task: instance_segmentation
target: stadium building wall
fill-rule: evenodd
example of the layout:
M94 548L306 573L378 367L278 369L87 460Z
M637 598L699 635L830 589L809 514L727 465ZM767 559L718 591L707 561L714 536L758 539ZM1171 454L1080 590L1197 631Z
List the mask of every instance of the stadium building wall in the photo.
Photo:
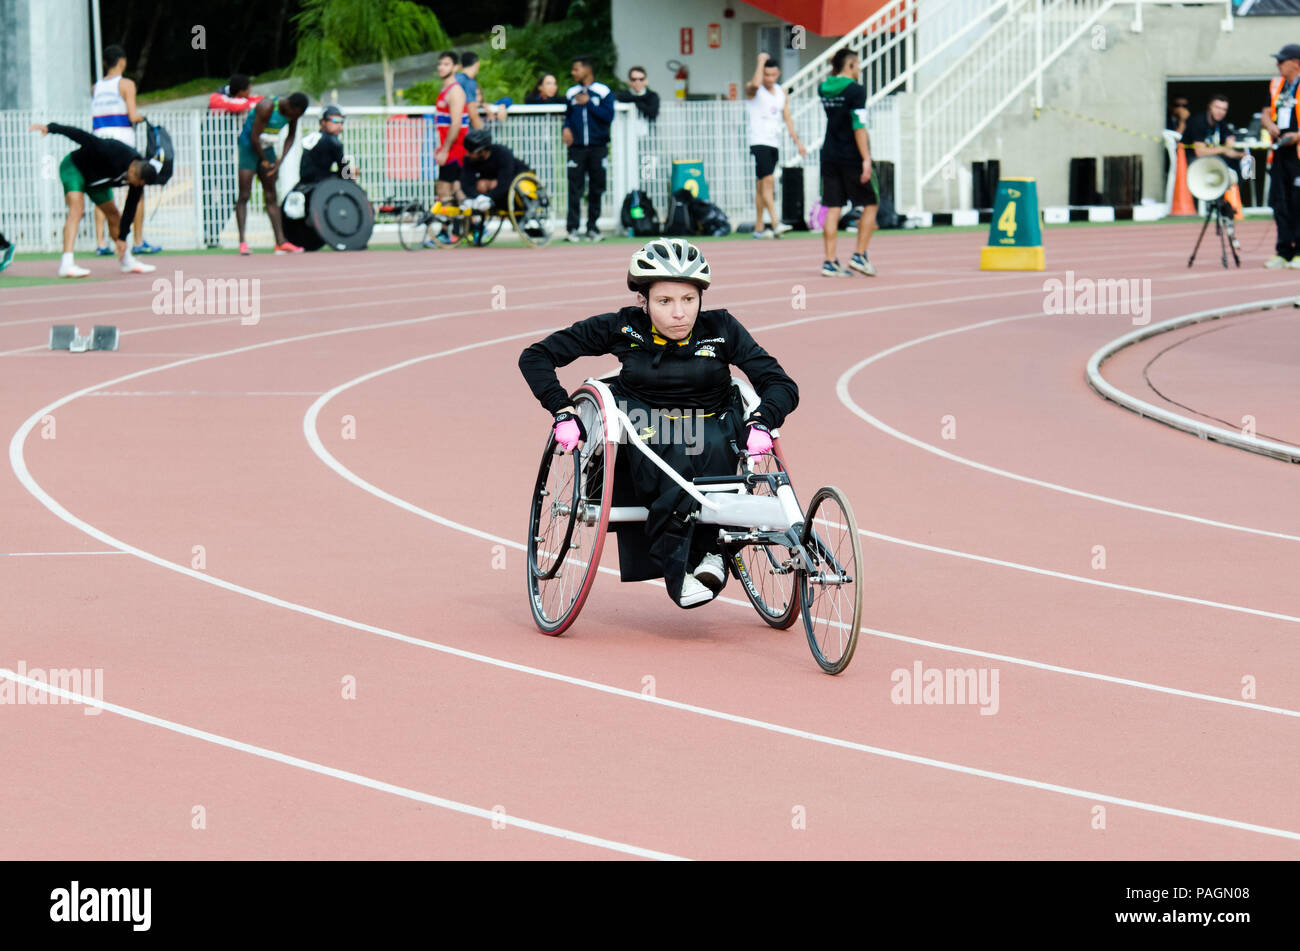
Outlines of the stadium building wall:
M737 0L656 0L651 4L641 0L612 0L612 35L618 52L618 76L625 80L629 68L638 64L647 70L648 84L666 104L673 100L676 85L675 72L666 65L671 59L685 65L689 70L688 93L693 97L727 98L730 84L736 84L738 98L744 98L744 86L753 73L760 46L760 28L789 26L782 19ZM830 46L838 37L821 37L809 31L803 34L804 50L785 50L782 60L782 80L788 80L797 70ZM720 46L714 50L708 47L708 25L717 24L720 29ZM692 30L692 54L682 53L682 29ZM728 5L736 13L732 18L723 16Z
M1223 8L1145 6L1143 32L1131 32L1132 6L1114 8L1098 25L1104 33L1088 32L1052 65L1042 83L1045 104L1159 138L1166 118L1165 83L1173 78L1258 79L1258 97L1250 111L1258 111L1267 100L1267 78L1277 74L1272 54L1285 42L1300 42L1300 22L1293 18L1236 18L1233 31L1220 30ZM1035 118L1032 85L959 155L957 166L967 172L974 161L999 159L1002 176L1027 176L1037 178L1040 206L1068 204L1070 158L1097 157L1100 170L1103 155L1143 155L1143 197L1163 202L1165 193L1165 150L1162 144L1046 108ZM924 189L924 208L933 211L963 207L959 199L960 177L937 176ZM913 181L906 157L914 154L910 130L912 111L906 94L901 102L903 169L899 176L903 207L910 207ZM1193 111L1203 109L1206 103L1191 102Z

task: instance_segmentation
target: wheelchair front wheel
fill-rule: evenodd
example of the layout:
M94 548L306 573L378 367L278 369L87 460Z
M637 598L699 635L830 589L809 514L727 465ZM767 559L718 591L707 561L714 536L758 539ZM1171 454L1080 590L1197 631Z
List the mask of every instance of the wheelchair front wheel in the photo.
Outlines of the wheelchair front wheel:
M812 571L804 567L798 571L805 629L814 658L827 674L839 674L849 665L856 647L861 625L863 566L861 543L852 509L843 493L835 487L822 487L814 496L808 508L801 536L801 542L812 564Z
M571 454L558 452L553 434L547 442L531 501L526 566L530 607L535 624L544 633L557 636L571 626L583 606L597 574L608 526L613 488L615 444L606 441L607 430L599 398L593 389L583 386L574 396L573 404L589 436L582 448Z
M784 546L768 545L746 545L735 551L729 558L733 575L739 580L751 603L762 620L773 628L785 630L792 626L798 616L800 602L799 587L796 582L798 562L796 554ZM754 472L761 473L784 471L784 467L777 455L770 453L754 458ZM769 488L764 483L754 489L756 495L771 495ZM742 475L746 469L742 458L739 468Z

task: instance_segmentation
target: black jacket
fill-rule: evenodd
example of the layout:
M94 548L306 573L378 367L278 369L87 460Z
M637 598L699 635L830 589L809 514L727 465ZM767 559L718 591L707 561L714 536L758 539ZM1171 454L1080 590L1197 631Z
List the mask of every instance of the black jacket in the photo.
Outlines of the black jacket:
M581 357L613 354L622 364L617 388L630 397L657 408L717 412L731 400L731 365L743 371L762 400L761 415L769 427L777 428L798 404L798 388L776 360L755 342L747 330L725 309L702 310L685 345L672 341L656 343L648 314L633 305L619 311L595 316L556 332L524 350L518 364L535 397L552 415L571 402L554 370Z
M303 141L303 148L300 164L299 182L304 184L319 182L332 177L341 177L344 166L344 148L337 134L325 132L315 132L306 136Z
M126 174L132 162L143 157L136 150L114 139L101 138L79 128L48 122L48 132L62 135L79 144L80 148L71 153L71 161L81 173L87 188L100 188L126 185ZM131 186L121 216L118 240L126 240L134 219L136 207L143 193L143 186Z
M651 121L656 119L660 108L660 98L654 91L647 89L643 95L637 96L627 89L618 91L615 95L617 101L634 104L642 117Z
M477 182L481 179L494 179L498 181L498 188L509 186L516 176L530 170L526 163L517 158L510 149L504 146L493 144L488 147L488 156L480 161L473 160L467 155L461 159L461 186L466 195L473 196L477 193Z

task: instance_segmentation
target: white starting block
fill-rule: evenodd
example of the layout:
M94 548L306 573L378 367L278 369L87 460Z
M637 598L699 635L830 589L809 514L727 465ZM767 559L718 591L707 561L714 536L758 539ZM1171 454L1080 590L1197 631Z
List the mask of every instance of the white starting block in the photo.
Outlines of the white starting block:
M50 330L49 350L66 350L72 352L84 352L92 350L114 351L118 349L119 332L115 325L95 325L90 335L81 335L76 325L54 325Z

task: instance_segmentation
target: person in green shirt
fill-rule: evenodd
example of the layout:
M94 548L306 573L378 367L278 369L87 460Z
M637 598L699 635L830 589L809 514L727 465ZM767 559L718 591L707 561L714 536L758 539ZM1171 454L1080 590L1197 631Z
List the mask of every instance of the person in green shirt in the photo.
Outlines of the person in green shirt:
M836 51L832 61L832 75L821 84L818 90L827 119L827 129L820 156L822 187L822 203L827 209L824 231L825 258L820 274L830 277L848 277L852 273L838 263L836 247L837 233L843 205L849 203L862 209L858 224L856 248L848 267L868 276L875 276L877 271L867 258L867 246L875 228L877 199L872 178L872 167L866 123L866 91L856 80L861 76L859 55L846 47Z

